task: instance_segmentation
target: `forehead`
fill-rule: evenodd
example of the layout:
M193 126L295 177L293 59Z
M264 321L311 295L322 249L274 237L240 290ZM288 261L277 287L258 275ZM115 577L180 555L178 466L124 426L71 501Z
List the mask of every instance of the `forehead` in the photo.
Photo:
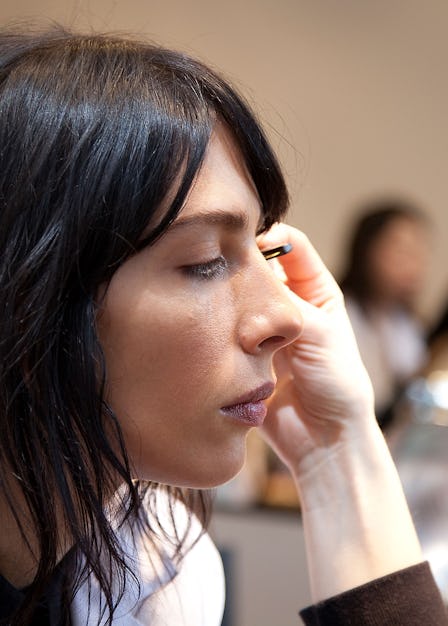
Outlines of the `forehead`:
M422 242L426 243L427 229L426 224L421 220L412 217L400 216L390 221L383 230L378 239L385 242L392 242L396 243L401 242Z
M251 213L256 213L258 219L261 213L260 200L254 184L249 174L243 157L231 134L222 125L218 125L217 129L212 133L202 165L197 174L187 197L185 204L171 228L175 228L183 224L191 223L193 218L210 214L210 221L215 215L216 221L226 222L228 226L238 226L239 217L234 216L244 214L248 220Z

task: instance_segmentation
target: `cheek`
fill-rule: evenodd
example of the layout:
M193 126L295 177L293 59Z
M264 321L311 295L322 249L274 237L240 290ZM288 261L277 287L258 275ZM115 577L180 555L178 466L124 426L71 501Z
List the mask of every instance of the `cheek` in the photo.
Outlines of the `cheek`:
M231 324L221 307L212 302L206 306L202 303L185 298L169 303L161 299L145 300L131 310L121 307L111 308L100 326L100 337L105 351L108 385L113 406L117 411L140 412L145 408L161 411L164 405L168 408L180 402L200 402L205 393L210 393L218 368L224 370L232 340Z
M141 341L136 349L141 351L141 358L137 357L135 361L135 366L143 376L150 371L158 396L162 401L166 393L172 395L174 400L178 396L183 397L184 402L196 397L200 400L206 387L209 391L216 372L219 367L224 367L227 352L229 348L229 338L227 329L221 325L216 327L207 320L199 316L192 320L180 320L166 325L163 332L159 333L150 344L142 350Z
M240 470L245 456L245 430L228 426L216 414L235 382L235 350L231 312L213 304L197 306L189 302L178 301L176 306L165 306L137 308L123 316L109 313L102 325L102 332L108 377L107 398L120 422L130 458L138 476L171 484L200 487L214 486L228 480Z

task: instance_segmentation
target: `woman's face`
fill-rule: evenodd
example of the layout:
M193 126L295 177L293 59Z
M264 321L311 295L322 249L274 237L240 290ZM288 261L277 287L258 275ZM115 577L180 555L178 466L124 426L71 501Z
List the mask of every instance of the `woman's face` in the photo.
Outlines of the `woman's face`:
M378 237L372 244L369 253L370 270L377 298L386 304L412 305L423 286L427 271L429 254L429 234L426 225L417 219L402 217L398 217L390 221Z
M124 263L114 275L106 293L98 320L98 332L105 355L107 372L106 398L119 418L129 455L138 477L181 486L208 487L225 482L238 472L244 461L246 436L251 427L262 422L265 410L262 400L272 393L274 380L272 358L275 352L297 338L301 327L292 303L257 246L256 234L262 219L258 197L238 151L229 135L222 129L212 135L203 165L180 215L162 238Z

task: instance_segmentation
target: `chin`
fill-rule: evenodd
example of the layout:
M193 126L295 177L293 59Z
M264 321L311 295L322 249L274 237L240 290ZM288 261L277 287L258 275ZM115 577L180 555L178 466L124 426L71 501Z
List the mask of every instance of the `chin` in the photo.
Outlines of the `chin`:
M179 476L176 485L196 489L211 489L217 487L226 483L232 479L240 472L244 465L246 457L245 445L242 450L233 450L231 454L227 452L220 455L217 454L200 464L193 473L191 466L189 472L185 472L183 476Z
M246 458L246 439L242 438L237 441L233 440L231 445L218 448L211 446L200 452L196 451L182 457L180 455L175 458L165 459L163 463L148 465L141 457L135 465L134 478L160 483L177 487L197 489L208 489L217 487L227 482L236 476L244 465Z
M244 465L245 457L231 463L226 463L220 462L216 464L207 471L203 471L196 476L190 476L187 480L179 481L183 483L181 486L196 489L210 489L218 487L226 483L231 480L240 472Z
M179 473L161 473L141 470L133 472L133 480L140 480L158 483L176 487L196 489L212 489L228 482L238 474L244 465L244 457L240 462L229 465L228 464L211 467L208 471L203 468L197 471L191 471Z

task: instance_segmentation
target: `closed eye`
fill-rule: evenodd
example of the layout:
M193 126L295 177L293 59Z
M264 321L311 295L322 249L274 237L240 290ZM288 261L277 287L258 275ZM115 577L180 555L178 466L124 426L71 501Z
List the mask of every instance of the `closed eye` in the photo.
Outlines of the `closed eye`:
M221 256L204 263L182 266L182 271L187 275L200 280L210 280L220 278L222 278L228 269L228 261L222 256Z

